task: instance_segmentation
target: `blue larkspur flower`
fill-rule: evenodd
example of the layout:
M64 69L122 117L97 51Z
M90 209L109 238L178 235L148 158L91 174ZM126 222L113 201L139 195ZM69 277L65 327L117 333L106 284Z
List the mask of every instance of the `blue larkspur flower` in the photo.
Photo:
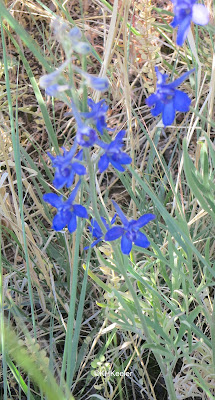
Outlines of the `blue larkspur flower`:
M70 151L66 151L66 149L62 147L63 151L63 155L58 155L55 157L48 153L49 156L52 162L52 164L55 169L55 174L54 178L53 183L56 189L61 189L65 184L68 189L73 183L74 181L75 174L82 175L86 174L86 167L79 162L83 160L83 150L79 151L77 155L74 157L77 147L77 143L74 143Z
M187 36L190 27L191 21L199 25L204 25L208 24L209 20L209 13L207 9L204 5L200 4L196 4L196 0L171 0L173 4L174 8L174 18L171 25L174 29L178 25L177 41L176 41L179 46L182 46Z
M146 214L142 216L137 220L128 220L118 205L113 201L114 206L121 221L124 226L116 226L108 230L106 234L104 239L107 241L112 241L117 239L121 237L121 249L122 253L128 255L132 248L132 242L137 246L141 247L146 248L150 245L150 243L145 235L140 230L142 227L152 220L155 219L155 215L151 214Z
M96 103L91 99L88 99L87 103L88 105L91 109L91 111L81 113L82 116L87 119L91 120L96 126L96 128L101 135L103 135L103 130L108 128L107 127L106 119L106 115L108 108L106 104L104 99Z
M168 84L166 82L167 77L168 79L168 74L163 74L159 72L158 67L155 67L157 78L157 85L156 92L150 95L146 100L146 104L150 107L155 106L151 109L151 113L154 117L162 113L162 119L164 126L171 125L175 118L176 111L187 112L189 108L191 101L187 94L182 91L176 89L195 69L190 70L174 81Z
M96 143L97 139L97 135L95 130L89 126L83 123L78 123L78 127L77 131L76 136L77 143L83 147L90 147L94 145Z
M84 206L77 204L73 204L79 188L81 182L79 181L69 197L66 201L63 200L63 196L58 196L57 194L51 193L44 194L43 199L57 209L57 213L54 217L52 227L55 231L59 231L63 229L68 224L68 229L70 233L74 232L77 227L77 217L88 218L87 210Z
M88 227L89 231L91 232L93 237L97 239L91 244L91 246L84 247L84 251L85 250L89 249L89 247L93 248L95 245L103 240L103 236L104 236L102 231L98 223L95 219L92 219L91 222L91 226ZM104 217L101 217L101 219L107 231L109 228L109 226L106 221ZM115 215L111 221L111 225L115 222L116 218L116 213Z
M132 160L130 156L128 156L124 151L123 153L121 149L123 145L123 139L125 135L125 130L121 130L117 135L115 139L109 144L105 143L102 141L98 139L97 142L98 145L105 150L105 152L101 157L98 163L99 170L101 173L105 171L108 167L109 163L111 163L115 168L121 172L125 170L123 166L122 165L130 164Z

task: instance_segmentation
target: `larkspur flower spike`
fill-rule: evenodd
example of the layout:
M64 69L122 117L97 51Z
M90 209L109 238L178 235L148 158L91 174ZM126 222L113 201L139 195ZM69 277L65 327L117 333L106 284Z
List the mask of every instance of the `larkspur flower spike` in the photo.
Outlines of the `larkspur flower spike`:
M76 230L77 226L77 217L88 218L87 210L82 205L74 204L73 203L77 194L81 182L80 180L72 192L69 198L65 201L63 200L63 196L59 196L54 193L50 193L44 194L43 199L51 205L57 209L57 213L54 218L52 228L56 231L61 231L68 224L68 229L71 234Z
M199 25L204 25L208 24L209 20L209 13L207 9L204 5L200 4L196 4L196 0L171 0L173 4L174 8L174 18L171 25L174 29L178 25L177 39L176 43L180 46L182 46L187 36L190 27L191 21Z
M160 73L157 66L155 68L157 79L157 85L156 92L148 97L146 100L146 104L150 107L155 106L151 109L151 113L154 117L162 113L162 120L165 127L172 124L175 118L176 111L187 112L189 108L191 101L187 94L182 91L176 89L189 75L195 71L195 68L185 73L180 77L174 81L168 84L166 82L168 75Z
M142 216L137 220L128 220L118 205L113 201L112 201L118 215L122 222L123 226L116 226L108 230L106 234L104 239L107 241L112 241L117 239L121 237L121 250L123 254L128 255L131 251L132 247L132 243L139 247L146 248L150 245L150 243L147 238L140 230L142 227L152 220L155 219L155 215L151 214L146 214Z

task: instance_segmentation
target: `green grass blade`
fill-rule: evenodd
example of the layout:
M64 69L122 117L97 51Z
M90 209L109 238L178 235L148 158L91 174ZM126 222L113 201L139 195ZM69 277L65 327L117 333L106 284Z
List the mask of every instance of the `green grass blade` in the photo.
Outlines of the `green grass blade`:
M2 44L3 48L3 54L5 69L5 77L7 92L9 110L11 129L12 142L13 146L15 162L17 178L18 193L20 210L21 219L23 234L23 240L24 248L26 263L27 271L28 287L31 306L31 315L33 327L35 337L36 339L36 329L34 313L34 306L32 290L31 284L31 280L29 260L28 254L27 243L25 228L24 216L23 205L23 193L21 171L21 165L19 143L18 127L16 123L16 129L15 127L13 113L13 108L11 96L9 75L8 73L7 58L5 41L3 27L1 23ZM16 118L17 123L19 118Z

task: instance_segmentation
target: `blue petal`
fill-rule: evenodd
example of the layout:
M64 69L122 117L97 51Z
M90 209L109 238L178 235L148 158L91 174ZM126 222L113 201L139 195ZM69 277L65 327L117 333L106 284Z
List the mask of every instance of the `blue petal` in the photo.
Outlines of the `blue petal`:
M209 12L205 6L201 4L194 4L192 10L192 21L195 23L199 25L204 25L208 24L209 20Z
M124 172L125 168L124 170L124 166L123 168L120 163L116 161L114 161L111 157L110 161L114 168L116 168L118 171L123 172Z
M67 183L66 187L68 188L73 184L75 176L75 173L72 169L69 176L67 179Z
M72 212L70 220L68 224L68 229L70 233L72 233L76 230L77 226L77 222L76 215L73 213Z
M126 234L125 233L122 237L121 242L121 249L123 254L128 255L130 252L132 248L132 242L131 240L127 238Z
M97 136L96 131L87 125L82 123L83 122L79 122L78 125L78 129L76 135L76 139L78 143L79 144L84 147L89 147L93 145L97 140ZM79 114L76 118L76 121L78 117L79 119Z
M124 228L116 226L117 227L114 227L108 230L105 236L104 240L107 241L112 241L117 239L122 236L124 232Z
M122 222L124 226L127 226L129 222L128 221L124 214L120 208L114 200L112 200L112 202L116 210L118 215Z
M117 215L118 214L115 214L111 221L111 225L115 223Z
M104 235L103 234L102 231L99 225L95 219L92 219L91 221L91 225L93 225L88 227L88 228L94 237L99 238ZM101 219L105 226L107 226L107 230L109 227L106 222L104 218L102 216Z
M177 17L175 15L174 18L170 25L174 28L178 25L179 25L179 21Z
M79 187L81 183L80 179L77 184L73 190L67 201L68 201L68 203L72 204L72 203L75 199L76 196L79 189Z
M85 166L84 166L81 164L77 162L73 162L72 165L73 168L76 174L81 175L82 175L86 174L86 170Z
M170 102L164 105L164 107L162 117L163 122L164 126L166 126L171 125L175 118L175 110L173 101L170 101Z
M75 159L82 160L83 158L83 150L80 150L77 154L75 158Z
M56 214L53 220L53 223L52 228L57 231L59 231L63 229L68 223L71 217L71 212L67 211L68 212L64 212L58 213Z
M98 239L91 244L91 245L84 248L84 250L88 250L90 246L92 249L96 244L102 241L102 239L100 238Z
M136 240L134 242L135 245L140 247L147 248L150 244L150 243L147 238L142 232L138 232L137 235Z
M53 207L57 208L62 207L63 203L62 196L58 196L57 194L52 193L48 193L43 195L43 200L47 202L53 206Z
M118 157L118 161L122 164L130 164L132 161L131 157L125 153L123 152L121 152Z
M56 189L59 189L64 188L62 187L66 184L68 177L65 177L60 174L61 173L56 173L53 181L53 185L54 185Z
M99 118L96 123L96 127L98 131L102 136L103 134L103 130L107 128L107 123L106 125L105 117L103 116Z
M86 208L84 206L80 205L73 205L74 214L78 216L78 217L87 218L88 218L88 214Z
M191 70L186 72L187 73L185 73L180 77L174 81L168 84L168 88L173 89L174 89L180 85L184 80L186 80L189 75L195 71L195 68Z
M91 222L91 226L89 226L89 229L92 233L93 230L98 231L96 230L100 230L100 229L99 225L95 219L92 219Z
M162 113L164 107L164 103L160 102L162 101L157 101L157 103L156 103L154 108L152 109L151 110L151 114L154 116L156 116L160 114L161 113Z
M174 106L177 111L183 112L187 112L189 110L190 102L191 104L191 99L189 98L187 94L179 90L175 90L174 102Z
M98 243L102 241L102 239L100 238L98 239L91 244L91 248L92 248Z
M155 215L151 214L146 214L142 216L133 224L133 226L136 230L137 227L138 229L141 228L150 222L150 221L155 219L156 217Z
M74 157L77 147L77 145L76 140L73 145L70 150L70 151L67 152L62 146L62 148L64 151L64 161L69 161Z
M108 167L109 163L109 159L107 155L105 154L103 155L102 155L98 163L98 165L100 173L104 172Z
M96 104L92 99L88 98L87 103L90 108L91 108L92 110L95 105ZM100 103L103 101L103 102L106 100L101 100Z
M116 142L121 142L123 140L126 133L126 131L124 130L120 130L122 131L119 131L114 140L115 142L118 141Z
M155 70L157 78L157 83L158 85L165 84L166 80L168 77L168 75L166 74L161 73L158 68L159 67L155 66ZM152 96L151 94L150 98Z
M115 156L117 152L120 151L121 147L125 144L123 142L115 139L116 140L114 140L109 144L107 150L109 155L110 154L115 154Z
M159 100L156 94L154 93L155 94L151 94L145 101L148 106L151 107Z
M109 226L106 221L104 217L101 217L101 219L104 225L107 230L109 229ZM101 234L102 234L101 228L99 227Z
M102 148L102 149L107 150L109 147L110 146L106 143L105 143L99 139L97 139L96 144Z
M177 45L182 46L187 36L188 32L190 28L191 19L192 19L191 15L189 14L179 25L177 36L177 42L176 40Z

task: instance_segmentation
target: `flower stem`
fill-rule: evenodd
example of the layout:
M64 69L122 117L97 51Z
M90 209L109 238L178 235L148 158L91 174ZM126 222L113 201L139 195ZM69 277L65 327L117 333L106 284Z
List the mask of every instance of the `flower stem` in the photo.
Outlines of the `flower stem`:
M96 183L95 180L95 173L93 164L91 160L89 149L85 149L85 154L88 166L89 176L89 181L90 193L92 204L94 217L99 225L103 233L106 233L106 229L102 221L98 210L97 203Z

